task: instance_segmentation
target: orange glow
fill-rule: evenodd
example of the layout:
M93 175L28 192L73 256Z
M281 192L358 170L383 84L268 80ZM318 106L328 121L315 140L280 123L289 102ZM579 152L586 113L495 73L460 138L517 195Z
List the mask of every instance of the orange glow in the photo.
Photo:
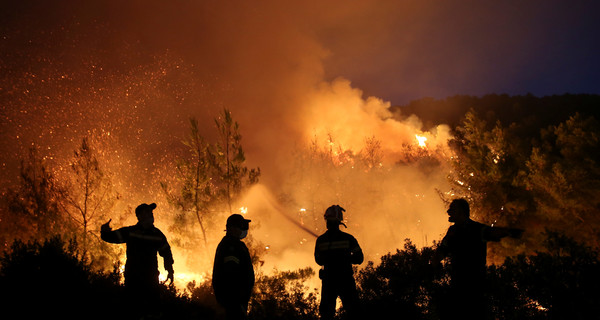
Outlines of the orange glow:
M415 136L418 142L418 144L421 148L425 148L427 145L426 146L427 137L418 135L419 134L415 134Z
M179 288L185 288L188 283L194 281L198 284L204 282L206 279L206 275L197 273L189 272L178 272L175 269L174 278L174 284ZM159 281L164 282L167 280L167 272L163 273L161 272L159 276Z

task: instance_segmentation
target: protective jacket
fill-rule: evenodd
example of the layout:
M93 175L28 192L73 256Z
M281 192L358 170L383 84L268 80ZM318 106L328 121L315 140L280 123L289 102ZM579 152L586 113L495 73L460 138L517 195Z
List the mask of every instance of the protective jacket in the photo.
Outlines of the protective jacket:
M451 263L451 278L454 281L479 281L485 275L486 269L487 241L498 241L501 239L493 236L492 227L486 225L469 219L463 224L453 224L448 230L439 247L440 252L445 256L449 256Z
M121 228L116 230L104 231L101 232L101 238L106 242L119 244L126 243L127 247L126 251L127 257L125 268L125 278L126 284L141 281L147 281L158 282L158 276L159 274L157 253L163 257L165 270L172 272L174 262L170 246L164 234L157 227L143 228L139 223L135 225Z
M438 249L441 254L450 258L450 291L444 307L446 311L441 314L444 319L459 319L472 320L487 319L487 304L485 294L485 285L487 241L500 241L500 236L495 235L494 228L478 222L468 219L465 223L455 224L449 228Z
M337 297L341 298L344 307L348 313L351 319L361 319L358 295L353 274L352 264L359 264L363 262L364 258L362 250L357 241L353 236L338 229L330 229L317 238L315 249L315 261L320 265L324 267L320 272L319 276L322 280L321 300L319 308L322 320L328 320L334 318Z
M254 276L254 272L249 252L245 244L239 238L226 234L219 244L216 251L213 269L213 276L212 281L214 293L217 300L220 304L225 306L232 305L238 305L247 306L255 280Z
M356 239L351 235L340 230L329 230L317 238L314 255L316 263L324 267L325 272L343 275L352 275L352 264L361 264L364 259L363 253Z

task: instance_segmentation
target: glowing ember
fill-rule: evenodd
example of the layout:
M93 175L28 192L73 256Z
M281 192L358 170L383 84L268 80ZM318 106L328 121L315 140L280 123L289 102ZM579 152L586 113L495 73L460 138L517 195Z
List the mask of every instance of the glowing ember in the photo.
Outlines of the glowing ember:
M419 134L415 134L415 136L418 142L418 145L423 148L427 147L426 146L427 137L418 135Z
M239 209L241 214L247 214L248 210L248 208L246 207L240 207Z

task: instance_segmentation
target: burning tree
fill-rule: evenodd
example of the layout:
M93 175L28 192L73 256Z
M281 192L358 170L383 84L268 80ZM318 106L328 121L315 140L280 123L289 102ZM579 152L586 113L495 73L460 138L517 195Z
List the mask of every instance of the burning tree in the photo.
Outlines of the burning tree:
M210 153L209 146L199 132L197 120L192 118L190 121L190 135L182 142L189 148L190 154L190 158L180 158L176 164L177 172L176 178L181 185L179 195L171 193L166 182L162 182L161 185L169 203L178 209L181 213L177 218L179 229L188 225L186 219L189 213L193 213L201 229L205 246L207 241L204 219L209 210L209 207L213 199L214 189L210 176Z
M97 228L90 230L92 226L98 226L98 221L103 221L105 216L113 206L119 195L113 192L110 178L103 171L96 156L95 151L86 138L83 138L80 147L74 152L74 156L70 165L72 175L70 180L66 184L68 187L64 189L64 200L61 204L70 217L81 229L81 237L82 257L85 257L90 249L89 235L95 236L95 232Z
M6 196L7 206L7 214L2 220L7 229L2 231L5 238L5 244L15 239L28 240L36 239L41 240L59 234L66 233L70 228L70 223L64 219L64 213L61 209L60 203L63 190L57 182L55 177L50 171L44 159L40 157L36 148L32 147L27 158L21 160L20 172L18 185L13 189L9 189Z
M320 140L315 136L308 145L299 148L295 152L289 178L284 186L279 198L286 201L286 205L296 210L301 206L301 220L304 225L310 223L308 227L318 230L322 225L322 214L320 210L325 208L333 202L344 203L346 194L345 188L351 185L344 181L354 174L360 174L358 167L364 158L366 171L371 170L368 164L375 164L379 155L379 150L375 138L372 138L369 153L365 152L358 158L351 150L345 149L335 140L332 134L328 134L326 140Z
M238 123L234 121L229 110L224 109L215 122L219 135L219 140L213 147L212 158L212 166L216 171L216 182L221 185L219 192L220 196L225 202L228 208L229 214L233 213L232 208L232 203L241 193L244 187L256 183L260 174L260 168L250 169L244 166L245 157L241 142L242 137L239 131L239 127Z
M380 169L382 166L383 157L383 153L381 145L381 141L372 136L365 139L365 145L363 149L360 153L361 163L365 166L367 171Z
M249 185L256 183L260 174L260 169L249 169L244 166L245 158L241 142L241 135L239 131L239 125L233 119L229 111L225 109L221 117L214 119L220 134L219 142L210 145L201 135L198 129L198 123L196 119L190 119L190 135L182 142L189 148L190 158L180 158L176 164L177 172L176 181L180 186L179 193L173 193L166 182L162 182L161 185L169 203L180 211L174 227L181 234L194 235L193 229L189 229L189 215L193 214L201 229L204 244L207 245L207 234L211 212L224 213L232 213L232 207L233 203Z

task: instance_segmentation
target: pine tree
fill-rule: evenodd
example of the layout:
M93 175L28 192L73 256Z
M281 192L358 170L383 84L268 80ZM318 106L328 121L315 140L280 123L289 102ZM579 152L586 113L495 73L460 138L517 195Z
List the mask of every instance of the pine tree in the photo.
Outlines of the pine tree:
M44 159L39 156L37 148L33 146L29 151L28 157L21 160L20 172L18 184L14 189L9 189L6 196L7 202L7 216L4 224L12 226L6 229L11 235L6 239L35 240L42 240L69 231L70 224L65 219L60 203L63 190L56 181L55 177L49 169Z
M177 172L175 180L179 187L179 192L173 192L167 182L162 182L161 185L169 203L178 210L179 214L173 227L178 233L193 237L195 232L190 226L189 216L194 216L200 228L204 245L207 245L207 234L214 219L221 218L221 214L232 213L233 204L247 187L257 182L260 174L260 168L248 169L245 165L245 158L241 142L241 135L239 131L239 125L233 119L229 111L224 110L223 114L215 120L219 134L219 141L214 144L208 143L198 130L198 122L195 118L190 119L190 133L183 142L188 148L190 157L179 159L176 166Z
M584 119L577 114L560 124L542 131L542 145L535 148L526 164L527 168L525 184L533 193L539 216L543 218L549 228L562 231L578 240L596 247L600 247L600 234L597 227L600 223L600 200L597 196L600 192L600 124L593 118Z
M71 176L64 193L64 209L80 229L81 239L82 257L86 257L90 249L90 242L88 238L98 228L91 228L92 226L96 227L103 220L113 206L119 195L113 192L110 179L102 169L100 164L96 156L96 152L89 142L87 138L83 138L80 146L75 152L70 166L71 172Z
M487 123L478 118L473 111L466 113L464 123L456 129L455 136L449 143L453 152L451 159L452 171L448 177L453 186L455 196L466 197L471 204L473 214L484 222L489 223L498 222L502 224L513 223L528 209L529 196L518 180L520 170L529 152L522 149L517 138L512 135L512 127L503 127L498 121L490 130Z
M207 245L207 239L205 221L209 208L214 196L214 187L210 177L209 155L208 144L200 134L198 128L198 121L194 118L190 118L190 132L187 138L182 141L189 149L190 157L179 159L176 166L177 170L176 180L181 183L179 194L175 194L170 191L166 182L162 182L161 185L169 203L178 209L181 213L178 220L180 225L175 226L180 232L186 229L188 213L192 213L201 229L204 244Z
M222 113L215 119L215 122L219 136L217 143L213 147L211 160L213 161L212 165L216 172L216 177L220 187L219 193L226 205L229 213L233 213L232 204L240 194L243 189L248 186L257 182L260 175L260 168L252 169L248 169L244 164L246 159L241 142L242 137L239 131L239 124L233 120L231 113L228 109L224 109Z

